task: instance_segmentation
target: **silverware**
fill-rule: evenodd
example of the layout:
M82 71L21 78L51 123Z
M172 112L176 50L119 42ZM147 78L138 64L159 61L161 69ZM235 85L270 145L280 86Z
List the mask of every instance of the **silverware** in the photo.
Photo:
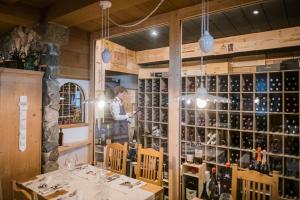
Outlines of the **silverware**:
M43 195L54 192L64 187L62 186L64 185L58 184L57 184L53 186L52 185L49 189L48 187L47 189L47 184L43 184L46 185L46 186L39 188L39 189L43 189L39 191L41 192L40 193L44 194Z
M128 181L126 181L120 184L121 185L128 186L130 188L134 188L132 187L137 186L141 184L143 182L139 181L135 182L137 183L132 183Z
M114 175L107 177L107 182L110 182L119 178L120 178L120 175L114 174Z
M77 194L77 190L74 190L73 192L69 194L69 197L72 197L76 195Z

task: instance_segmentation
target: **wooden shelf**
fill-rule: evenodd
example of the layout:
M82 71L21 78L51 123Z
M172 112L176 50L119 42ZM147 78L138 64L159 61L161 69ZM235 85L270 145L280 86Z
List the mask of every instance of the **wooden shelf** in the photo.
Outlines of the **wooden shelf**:
M75 128L88 126L88 123L79 123L77 124L69 124L59 125L59 128L66 129L71 128Z
M84 141L73 143L65 144L64 146L60 146L58 147L59 153L63 154L69 151L83 147L92 144L92 141L90 140L86 140Z
M287 176L286 172L286 165L289 159L294 159L298 162L300 158L297 152L292 155L285 154L283 149L279 154L270 152L271 139L276 138L280 140L281 148L285 149L288 140L300 142L300 133L294 134L285 133L285 120L289 118L296 120L299 126L300 122L299 111L300 107L297 108L295 113L287 113L285 109L285 97L294 96L300 100L300 91L285 91L285 77L291 75L286 73L288 71L295 72L293 76L299 77L298 82L298 86L300 77L299 70L292 70L276 71L282 86L281 91L275 91L271 89L270 78L276 76L271 72L241 73L229 74L211 75L208 77L215 77L215 92L207 92L213 95L231 97L240 102L238 106L224 106L220 104L203 109L198 109L195 103L188 105L182 105L181 111L183 119L181 123L182 130L185 130L185 134L180 139L182 145L181 158L183 163L187 148L189 144L190 136L193 144L196 144L197 136L203 137L201 144L205 152L211 151L212 156L207 156L203 161L211 167L216 166L218 175L220 169L226 167L218 157L220 152L225 152L226 160L230 160L232 151L240 156L238 161L242 167L246 167L243 156L252 153L252 148L255 148L259 141L255 139L263 136L263 140L266 144L267 156L267 161L270 162L270 158L279 157L282 167L282 172L280 186L281 190L285 192L285 183L290 180L297 182L300 186L300 178ZM144 108L144 117L139 118L138 124L141 129L145 128L143 132L139 132L145 145L151 147L152 143L159 137L144 134L145 130L151 133L151 127L155 124L161 126L165 123L160 121L156 122L159 118L153 117L154 113L160 113L162 116L163 107L161 106L163 94L168 94L161 92L153 91L153 80L158 78L151 78L144 79L139 78L139 106ZM198 76L182 76L182 95L191 94L195 94L196 89L190 87L191 81L196 82L193 84L197 88L199 87ZM253 100L257 97L262 95L267 98L266 104L263 111L256 111L256 105L248 106L248 102L242 99L248 97ZM260 114L267 116L265 131L258 131L256 126L257 118ZM282 106L277 112L271 112L271 97L281 96L280 102ZM216 138L217 140L215 145L207 144L208 138L208 132L211 131L217 133ZM240 120L239 126L235 129L230 125L230 119L231 115L239 116L238 120ZM251 128L243 130L243 117L252 117L252 123ZM231 147L231 133L239 135L239 146L235 147ZM239 87L236 91L231 90L231 80L239 79ZM247 136L251 137L251 148L242 144ZM261 88L257 87L258 80L263 78L266 85ZM215 126L209 126L208 119L216 119ZM223 79L227 85L227 90L219 85ZM159 93L159 103L154 106L153 101ZM219 141L220 137L227 141L227 145L222 145ZM252 83L250 91L243 90L244 86L246 89L248 83ZM214 84L209 84L211 80L206 78L206 86L209 87ZM197 120L202 118L206 119L204 127L202 123ZM221 119L227 119L224 127L222 123ZM247 77L251 81L247 83L244 81ZM281 126L280 132L275 127L276 126ZM263 90L265 86L266 91L255 91L258 89ZM148 112L153 112L150 116ZM245 73L250 76L244 76ZM224 117L224 113L228 115ZM271 132L274 130L278 132Z
M183 173L183 175L192 177L196 178L200 178L199 177L198 173L194 174L192 173L187 172Z

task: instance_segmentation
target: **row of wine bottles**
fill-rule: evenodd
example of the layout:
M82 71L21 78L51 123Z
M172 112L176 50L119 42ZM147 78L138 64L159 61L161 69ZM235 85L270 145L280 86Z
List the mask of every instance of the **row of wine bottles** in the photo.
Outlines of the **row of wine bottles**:
M167 78L163 78L161 79L141 79L139 83L139 92L168 92L168 80Z
M252 133L244 133L240 136L240 132L231 132L228 141L226 132L222 133L223 132L218 132L218 140L217 138L217 134L215 131L209 130L207 137L206 142L205 141L205 136L203 132L201 132L196 136L193 128L187 128L188 133L187 137L184 130L181 135L181 140L186 141L190 141L187 144L187 150L183 145L182 148L183 155L188 154L193 154L197 150L200 143L205 143L209 145L220 145L225 146L229 145L232 147L247 149L249 150L253 149L253 146L260 146L265 149L269 148L269 152L275 154L279 154L284 153L285 155L298 156L299 154L299 139L295 137L285 137L284 142L282 137L276 135L269 137L269 143L266 135L259 133L255 134L255 140ZM240 156L239 157L239 152L237 157L238 161ZM197 131L204 131L201 129ZM233 155L229 157L234 157ZM220 163L225 163L224 161ZM284 144L284 149L283 146L283 142Z
M189 110L185 113L186 112L181 112L182 116L181 121L189 125L216 127L234 129L248 130L263 131L267 131L268 127L267 125L269 124L269 132L283 132L287 134L299 134L299 120L298 116L294 115L290 115L288 114L284 116L284 121L283 123L281 115L273 115L269 116L263 113L257 113L253 118L253 115L248 113L242 114L242 116L238 113L233 112L228 114L226 113L221 113L215 114L217 113L209 112L206 118L204 111L198 113L194 111ZM270 119L268 124L268 118ZM241 122L240 117L242 117Z
M187 200L191 200L199 195L201 199L206 200L219 200L221 195L228 194L230 193L231 183L231 178L230 163L228 162L227 161L225 171L223 172L221 176L216 176L216 168L212 168L211 171L206 171L205 174L205 180L203 184L203 189L201 193L202 194L198 194L198 185L199 183L197 178L192 177L188 177L186 178L185 199Z
M229 77L225 75L215 76L206 76L207 82L207 88L208 92L255 92L253 91L260 92L267 92L269 87L269 92L278 92L283 90L288 91L298 91L299 87L299 79L298 72L285 72L285 76L284 80L281 72L277 73L270 73L269 79L266 73L256 74L254 78L252 74L248 74L242 75L242 79L239 75L230 75ZM182 78L182 92L195 92L197 87L199 87L200 79L199 77L189 77L185 78Z
M223 167L219 172L217 177L216 174L216 168L211 168L211 173L208 171L205 172L205 181L203 185L203 190L199 193L198 189L199 180L196 178L190 176L186 178L185 199L187 200L191 200L195 197L200 196L201 199L208 200L220 200L222 195L230 194L231 186L231 175L230 162L226 162L225 169ZM270 161L270 164L267 162L266 151L259 146L256 150L253 149L251 162L248 169L257 171L261 173L269 175L271 170L278 170L277 165L281 166L280 162L274 161ZM294 186L291 180L285 179L284 195L286 198L297 199L299 196L299 186L297 182ZM291 173L298 170L299 166L297 164L298 160L292 159L286 167L292 169L288 169ZM283 188L279 187L279 192L282 193L282 189Z

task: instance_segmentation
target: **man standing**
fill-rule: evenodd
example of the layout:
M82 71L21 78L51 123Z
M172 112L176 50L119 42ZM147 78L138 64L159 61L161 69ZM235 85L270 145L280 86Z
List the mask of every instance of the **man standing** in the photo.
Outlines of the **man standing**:
M117 86L115 89L115 97L111 103L111 107L110 108L112 116L114 120L113 125L112 138L111 138L113 143L119 143L124 144L124 142L125 142L129 143L128 124L129 123L132 116L132 114L130 113L126 113L123 102L124 98L127 93L127 89L121 86Z

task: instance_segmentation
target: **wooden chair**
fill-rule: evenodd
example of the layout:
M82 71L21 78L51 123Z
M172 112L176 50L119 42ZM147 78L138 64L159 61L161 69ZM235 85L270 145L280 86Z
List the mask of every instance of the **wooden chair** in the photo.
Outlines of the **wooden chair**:
M31 191L15 181L13 181L13 200L38 200L38 197L36 193L32 191Z
M279 177L279 173L275 171L272 173L272 177L258 172L253 170L245 170L247 171L238 170L238 166L234 163L232 166L232 192L231 192L233 200L237 199L237 189L238 179L241 179L242 183L241 185L242 187L242 200L266 200L266 196L270 196L269 199L272 200L278 200L279 198L278 189Z
M141 144L139 144L138 147L138 156L137 160L136 177L137 179L156 185L161 186L162 184L162 177L163 157L163 148L160 148L160 151L157 151L151 148L143 149Z
M108 144L106 145L105 162L105 166L110 170L113 172L119 173L125 175L126 175L126 170L127 152L127 143L124 143L124 145L117 143L111 143L113 144Z

